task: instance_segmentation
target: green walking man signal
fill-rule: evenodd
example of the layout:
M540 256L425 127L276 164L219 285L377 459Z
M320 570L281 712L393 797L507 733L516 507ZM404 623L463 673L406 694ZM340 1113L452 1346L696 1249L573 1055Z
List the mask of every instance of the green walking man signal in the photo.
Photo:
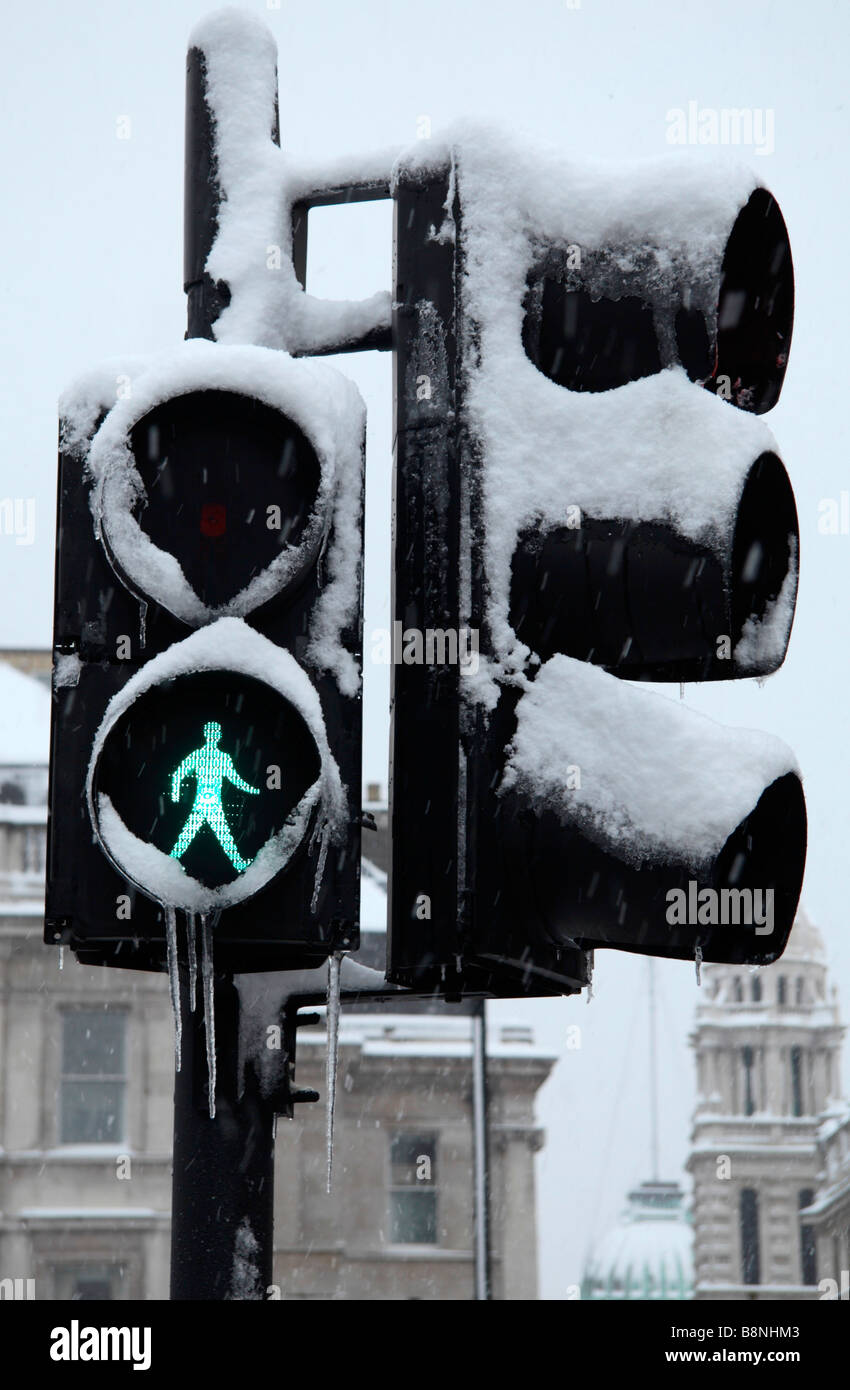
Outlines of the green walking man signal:
M215 721L204 725L205 743L186 757L172 774L171 785L171 800L178 802L183 780L191 776L196 778L195 802L170 856L180 860L204 824L208 824L234 867L240 873L249 867L252 860L245 860L240 854L228 824L221 797L222 781L227 780L234 786L249 795L258 795L261 790L250 785L239 776L230 755L217 746L222 734L222 726Z

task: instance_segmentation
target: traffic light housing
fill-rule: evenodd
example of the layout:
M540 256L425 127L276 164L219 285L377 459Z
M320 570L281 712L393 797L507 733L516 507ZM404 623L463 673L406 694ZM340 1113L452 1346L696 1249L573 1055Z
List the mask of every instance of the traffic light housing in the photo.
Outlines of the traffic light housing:
M481 132L468 132L449 149L401 161L396 170L396 451L394 617L402 632L452 631L475 635L475 658L453 664L401 662L393 667L391 980L450 994L570 993L586 984L597 945L685 959L767 962L781 955L799 896L805 853L805 805L794 756L776 739L721 728L674 701L625 682L718 680L771 674L785 657L796 595L799 540L794 496L775 442L757 416L776 403L787 364L793 317L793 271L787 233L776 202L746 173L665 164L618 172L539 162Z
M61 437L55 615L55 667L45 940L69 944L83 962L159 969L165 965L169 911L214 924L217 966L242 972L317 964L335 949L356 944L359 902L361 584L364 410L356 388L328 365L300 363L272 350L192 341L129 372L94 373L65 396Z

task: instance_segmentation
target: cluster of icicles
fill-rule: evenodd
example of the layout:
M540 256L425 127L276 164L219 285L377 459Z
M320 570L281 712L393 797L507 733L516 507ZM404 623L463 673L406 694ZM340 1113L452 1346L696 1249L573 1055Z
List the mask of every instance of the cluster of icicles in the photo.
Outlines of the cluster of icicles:
M189 975L189 1003L192 1014L196 1010L198 978L198 946L200 942L200 970L203 998L208 1078L208 1104L210 1119L214 1118L216 1111L216 1056L214 999L213 914L187 912L185 916ZM327 1003L327 1050L326 1073L327 1118L326 1127L327 1153L327 1191L331 1192L334 1118L339 1037L341 966L342 954L334 951L328 962ZM177 908L166 905L165 911L168 974L175 1029L175 1069L180 1072L182 1061L182 1017L178 957Z
M216 1060L214 997L212 921L211 914L196 914L186 912L190 1010L193 1014L196 1010L198 970L198 936L200 936L201 972L208 1071L208 1098L210 1119L215 1117ZM182 1018L178 962L177 911L174 906L165 905L168 976L175 1028L175 1056L177 1072L181 1069L182 1055Z

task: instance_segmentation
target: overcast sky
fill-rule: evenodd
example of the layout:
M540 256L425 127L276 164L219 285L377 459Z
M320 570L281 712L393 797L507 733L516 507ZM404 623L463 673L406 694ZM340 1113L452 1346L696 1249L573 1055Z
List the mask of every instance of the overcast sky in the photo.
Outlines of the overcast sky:
M849 10L844 0L697 3L693 0L580 0L536 0L524 5L495 0L291 5L279 7L245 6L264 17L278 40L283 145L300 158L325 158L413 142L420 116L429 116L435 134L455 115L477 116L578 157L626 158L664 155L670 108L735 107L774 113L774 150L720 150L750 163L778 198L788 224L796 268L797 312L790 364L781 401L768 418L794 485L800 518L801 578L796 621L786 666L764 686L687 687L686 701L721 720L775 731L796 750L805 776L811 841L803 900L824 934L845 1006L850 1008L850 948L845 923L850 757L845 712L850 654L850 535L820 535L818 503L850 489L844 426L848 324L847 82ZM115 353L156 351L182 339L185 323L181 270L184 62L188 30L211 6L186 0L147 0L141 5L48 2L6 9L1 60L5 124L3 171L0 497L35 498L36 536L28 547L0 533L0 647L50 645L57 394L77 372ZM550 1139L540 1162L543 1293L557 1299L578 1279L585 1246L615 1217L628 1186L647 1176L645 960L608 953L597 958L596 999L500 1005L498 1011L535 1021L540 1039L561 1051L570 1022L582 1023L582 1048L564 1053L539 1105ZM390 285L390 208L324 210L311 216L310 288L314 293L360 297ZM361 385L369 410L366 635L389 622L390 362L373 354L340 363ZM694 1067L686 1042L696 997L693 967L663 962L660 967L663 1176L677 1177L686 1153ZM388 670L367 666L364 780L386 782Z

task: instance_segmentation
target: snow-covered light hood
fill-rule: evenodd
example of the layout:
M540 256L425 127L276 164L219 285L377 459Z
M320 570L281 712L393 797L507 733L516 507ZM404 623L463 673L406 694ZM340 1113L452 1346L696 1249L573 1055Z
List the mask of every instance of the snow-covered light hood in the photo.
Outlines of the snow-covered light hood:
M311 620L312 641L306 658L317 668L334 673L344 694L355 694L361 681L356 663L341 641L342 630L355 617L358 599L365 407L356 386L327 363L293 359L280 351L252 346L227 347L197 338L150 359L111 364L85 376L65 393L61 401L64 447L84 457L93 482L91 505L96 527L114 560L141 597L153 599L186 624L197 627L223 615L245 617L289 584L312 559L332 524L335 540L327 555L328 581L318 599ZM208 390L233 392L257 399L293 421L312 444L320 466L320 485L315 505L299 542L286 548L240 592L214 610L204 603L189 583L176 557L154 544L133 515L146 495L130 449L130 432L152 409L177 396ZM86 438L103 409L109 411L87 449ZM127 381L124 392L115 396L121 381Z
M705 390L678 365L605 392L578 392L565 389L542 374L526 354L522 336L529 276L544 248L573 245L585 254L604 246L618 248L617 268L625 277L639 269L641 296L669 317L670 284L687 283L691 306L701 309L711 330L716 313L723 253L734 220L759 182L746 167L665 158L628 165L586 164L551 154L534 157L507 137L476 125L451 130L442 158L451 160L450 198L456 187L460 200L464 306L477 329L463 359L468 420L482 447L482 516L475 519L483 534L495 674L520 670L529 652L517 639L509 620L511 561L522 531L563 526L569 506L589 517L667 523L691 540L711 546L727 568L737 510L749 471L762 454L779 453L773 436L761 421ZM412 169L440 161L436 151L405 155L398 167ZM787 605L778 605L767 620L784 627L773 645L787 638ZM480 680L465 684L466 694L488 699L486 665Z
M559 655L548 660L521 698L517 708L517 727L501 788L503 793L515 788L525 793L534 807L553 809L564 823L580 826L625 862L663 862L671 856L696 872L706 869L742 820L752 811L767 786L789 772L800 773L793 753L779 738L761 731L729 728L660 693L624 681L592 665Z

